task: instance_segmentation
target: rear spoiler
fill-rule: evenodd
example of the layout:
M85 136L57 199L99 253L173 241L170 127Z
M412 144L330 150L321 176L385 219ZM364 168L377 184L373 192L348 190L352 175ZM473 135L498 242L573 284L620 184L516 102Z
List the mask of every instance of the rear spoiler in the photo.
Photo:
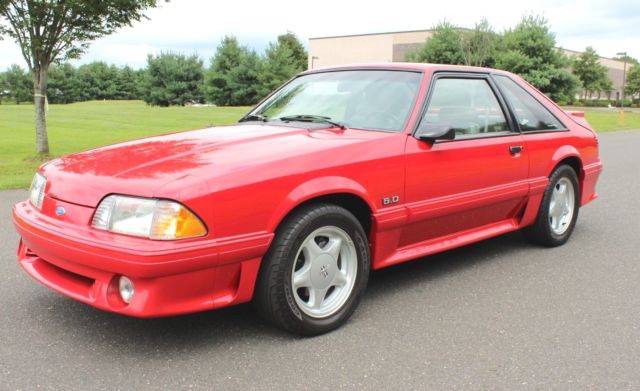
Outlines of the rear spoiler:
M585 117L585 112L583 111L571 111L565 110L565 111L571 118L575 122L585 128L595 133L595 132L591 126L588 122Z
M572 116L577 117L584 118L585 116L585 112L583 111L564 111L568 114Z

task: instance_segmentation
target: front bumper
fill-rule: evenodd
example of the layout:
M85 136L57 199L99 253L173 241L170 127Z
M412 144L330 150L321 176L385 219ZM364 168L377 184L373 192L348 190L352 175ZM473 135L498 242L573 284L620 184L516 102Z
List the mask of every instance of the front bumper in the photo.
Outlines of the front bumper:
M245 302L251 300L262 256L267 250L274 234L263 232L231 238L217 239L203 238L180 241L162 242L113 234L92 229L88 224L78 224L79 221L89 221L92 209L48 198L47 203L50 207L63 206L76 218L72 221L54 218L35 209L27 201L15 204L12 215L14 224L21 238L17 253L19 263L27 273L46 286L67 296L101 309L139 317L158 317L207 310ZM117 280L120 275L125 275L134 281L136 293L130 304L123 303L118 293Z

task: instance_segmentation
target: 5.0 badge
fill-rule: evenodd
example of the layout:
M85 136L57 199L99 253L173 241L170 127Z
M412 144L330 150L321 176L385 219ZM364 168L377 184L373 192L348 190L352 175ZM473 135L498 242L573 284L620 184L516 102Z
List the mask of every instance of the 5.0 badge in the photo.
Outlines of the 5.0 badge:
M393 196L391 197L386 197L382 199L382 203L383 205L387 205L394 204L399 202L399 196Z

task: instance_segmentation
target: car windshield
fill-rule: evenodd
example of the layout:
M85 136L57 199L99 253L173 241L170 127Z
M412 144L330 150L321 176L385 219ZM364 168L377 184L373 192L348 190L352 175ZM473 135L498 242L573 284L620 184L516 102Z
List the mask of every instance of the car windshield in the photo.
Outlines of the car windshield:
M408 71L374 70L354 70L352 71L334 71L304 75L296 78L286 85L251 112L246 118L268 121L299 121L341 124L347 127L362 129L393 131L402 131L410 114L419 86L422 74Z

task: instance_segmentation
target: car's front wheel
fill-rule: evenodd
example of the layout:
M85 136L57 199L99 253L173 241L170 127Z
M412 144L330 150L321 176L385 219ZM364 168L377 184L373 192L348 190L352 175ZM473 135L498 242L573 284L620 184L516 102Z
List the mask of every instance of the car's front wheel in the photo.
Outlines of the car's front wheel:
M567 165L561 165L555 169L550 178L542 200L536 221L532 226L524 229L523 233L528 240L534 243L550 247L554 247L566 243L572 233L576 223L578 215L580 198L580 189L577 175L573 168Z
M366 236L360 223L349 211L336 205L323 204L301 208L286 219L276 233L273 244L264 258L257 284L254 299L258 309L268 321L286 330L305 335L314 335L327 332L342 325L353 313L367 284L369 271L369 254Z

